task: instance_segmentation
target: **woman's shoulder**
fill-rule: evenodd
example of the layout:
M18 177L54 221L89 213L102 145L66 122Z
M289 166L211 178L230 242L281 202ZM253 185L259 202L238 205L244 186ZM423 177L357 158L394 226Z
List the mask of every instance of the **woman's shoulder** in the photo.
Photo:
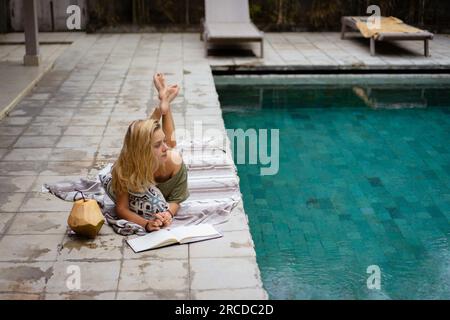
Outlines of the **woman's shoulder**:
M173 176L177 174L180 169L181 169L183 164L183 160L181 155L177 150L171 149L173 150L168 150L168 152L169 158L168 156L169 164L169 168L171 172L171 176Z

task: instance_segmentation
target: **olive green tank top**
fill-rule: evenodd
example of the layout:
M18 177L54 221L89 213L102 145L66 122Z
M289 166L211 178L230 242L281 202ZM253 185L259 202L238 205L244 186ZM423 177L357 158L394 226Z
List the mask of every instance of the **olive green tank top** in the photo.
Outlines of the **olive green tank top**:
M160 183L155 184L164 196L167 202L171 202L180 203L186 200L189 196L187 181L187 169L183 161L179 171L167 181Z

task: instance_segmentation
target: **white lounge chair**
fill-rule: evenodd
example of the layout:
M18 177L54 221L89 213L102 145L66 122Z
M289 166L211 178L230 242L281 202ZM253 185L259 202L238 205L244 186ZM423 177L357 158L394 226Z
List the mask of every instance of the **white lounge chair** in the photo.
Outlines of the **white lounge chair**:
M208 43L229 43L231 44L243 42L260 42L260 58L263 58L263 44L264 38L263 33L254 25L250 19L248 0L205 0L205 19L202 20L202 29L200 37L205 42L205 54L208 55Z

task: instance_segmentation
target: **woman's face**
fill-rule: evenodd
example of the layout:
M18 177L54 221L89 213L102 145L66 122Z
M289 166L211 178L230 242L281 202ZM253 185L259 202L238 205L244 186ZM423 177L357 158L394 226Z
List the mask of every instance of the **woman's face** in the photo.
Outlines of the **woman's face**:
M152 139L152 146L153 152L156 158L162 163L164 163L167 159L167 153L168 147L166 143L165 135L162 129L159 129L154 132Z

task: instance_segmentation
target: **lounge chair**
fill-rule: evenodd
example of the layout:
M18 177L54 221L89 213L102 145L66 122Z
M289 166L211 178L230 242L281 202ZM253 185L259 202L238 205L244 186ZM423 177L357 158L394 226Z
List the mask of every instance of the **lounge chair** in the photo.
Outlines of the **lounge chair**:
M394 17L380 17L380 28L369 28L367 22L369 17L351 16L345 16L341 18L342 27L341 32L341 39L344 39L347 27L358 31L366 38L370 38L370 52L373 57L375 54L375 41L392 40L424 40L424 53L426 57L430 57L429 50L429 40L433 40L433 34L429 32L413 27Z
M220 43L224 44L228 43L232 44L246 42L260 42L260 58L263 58L263 44L264 38L263 33L250 21L249 7L248 0L205 0L205 19L201 21L203 29L200 36L205 44L205 54L208 55L208 43Z

